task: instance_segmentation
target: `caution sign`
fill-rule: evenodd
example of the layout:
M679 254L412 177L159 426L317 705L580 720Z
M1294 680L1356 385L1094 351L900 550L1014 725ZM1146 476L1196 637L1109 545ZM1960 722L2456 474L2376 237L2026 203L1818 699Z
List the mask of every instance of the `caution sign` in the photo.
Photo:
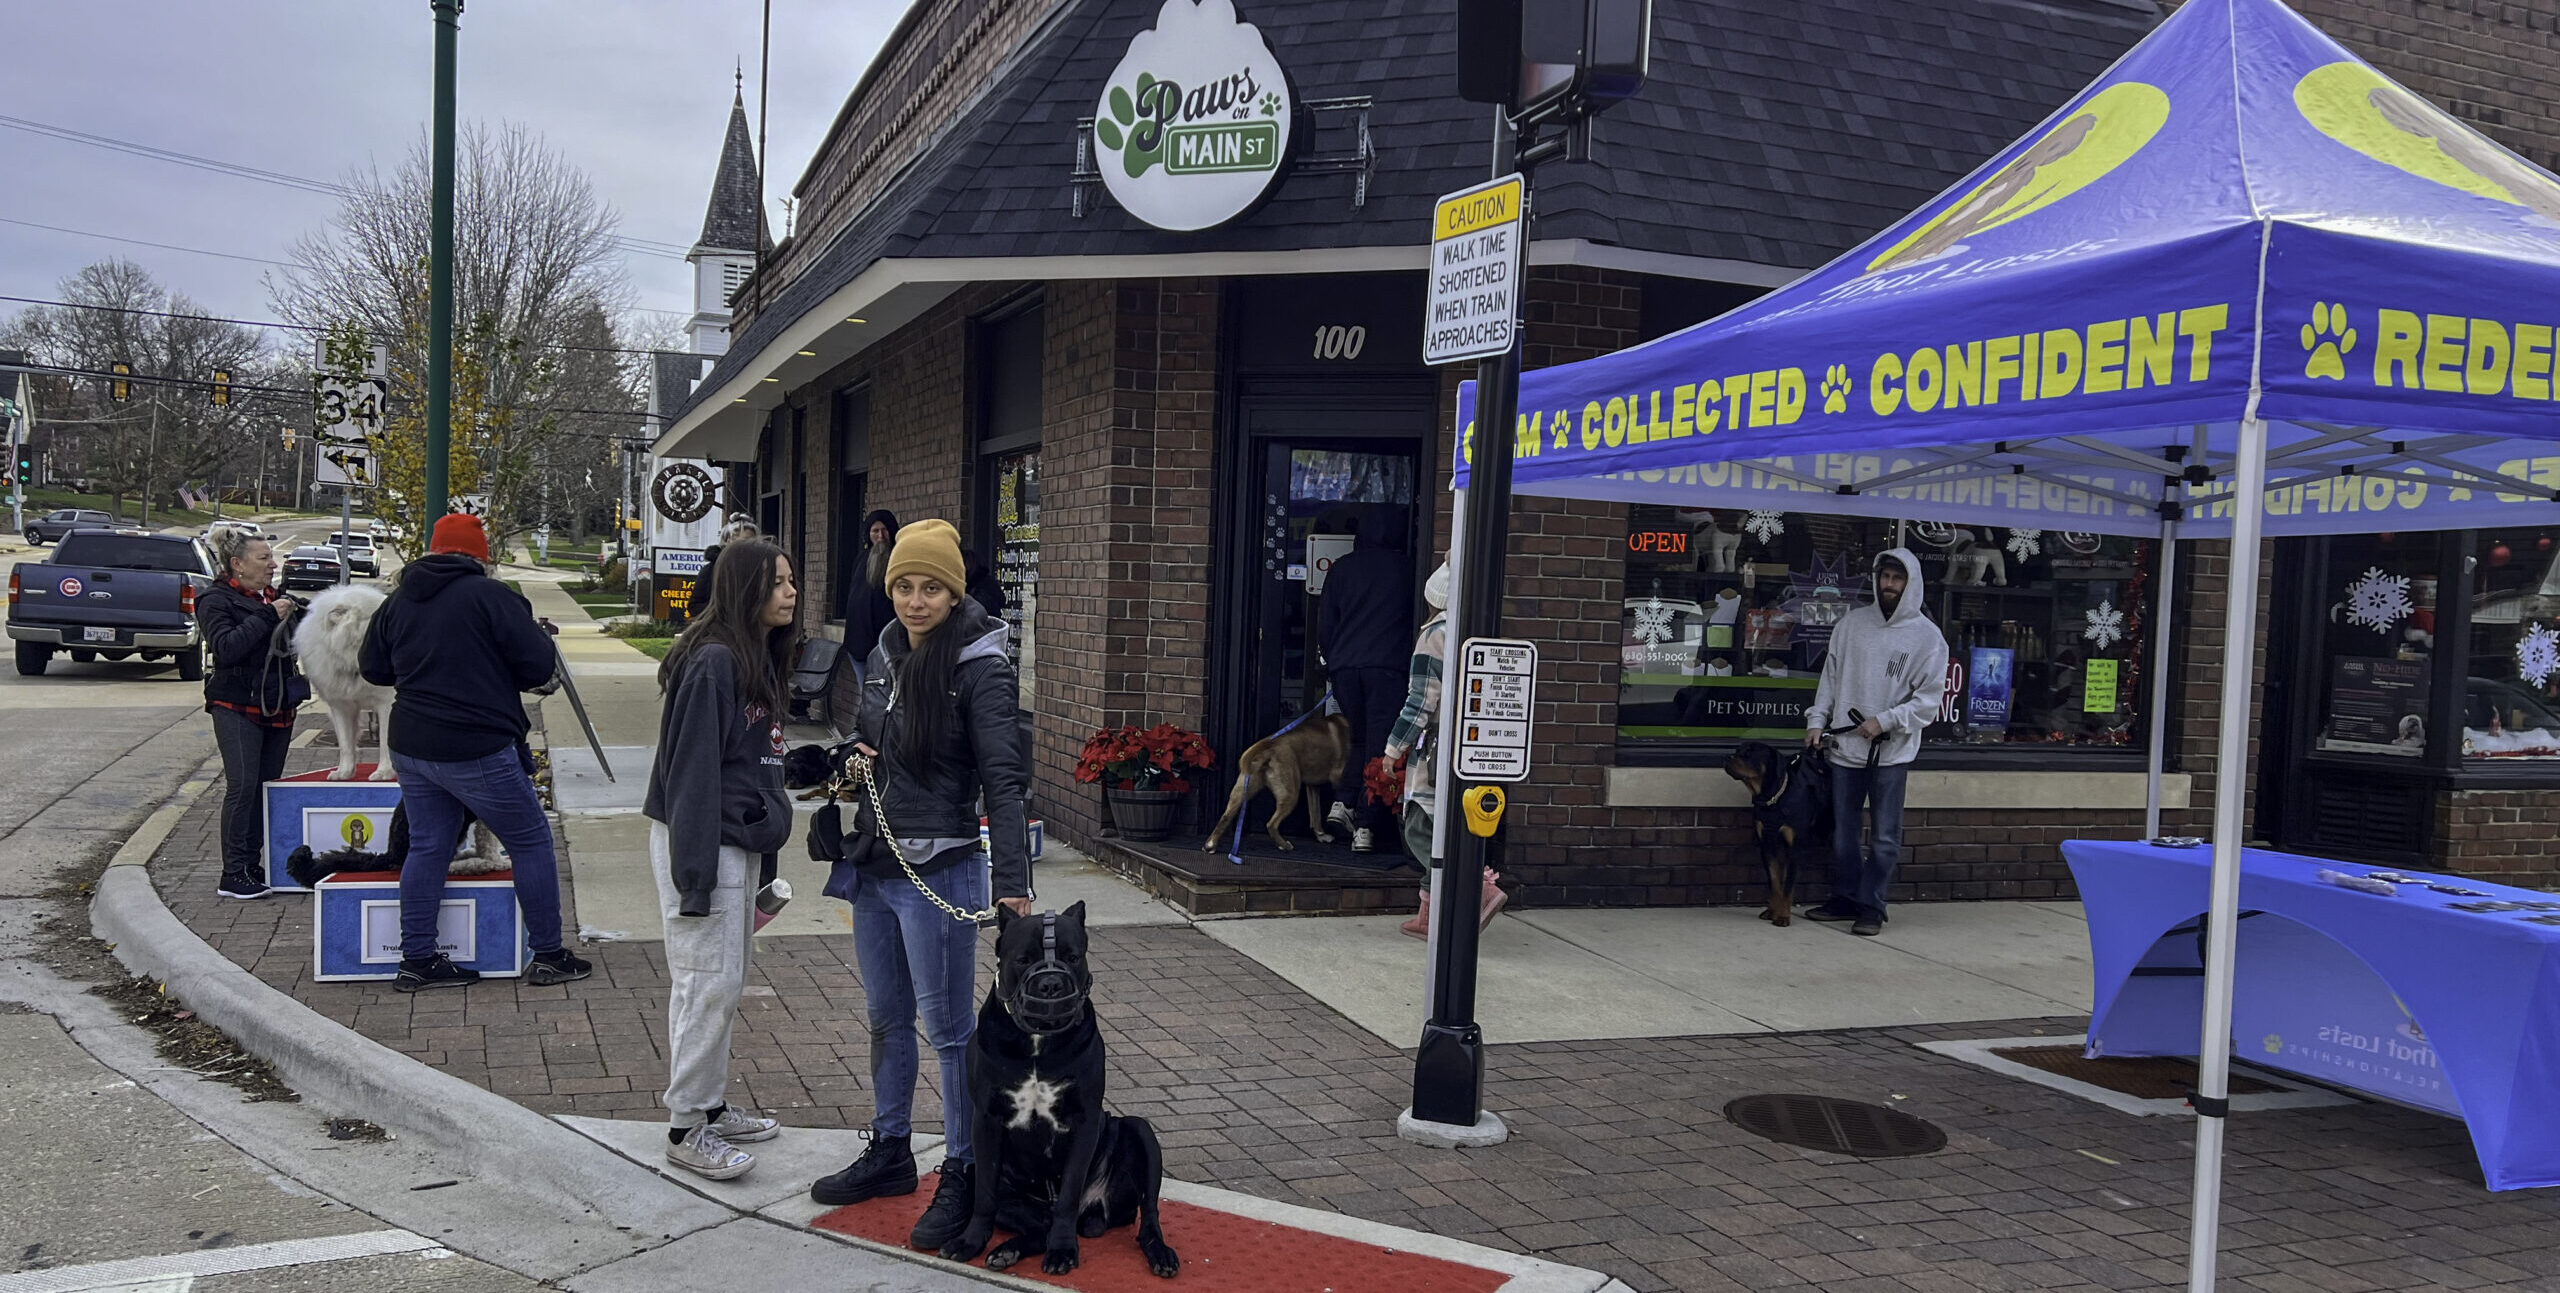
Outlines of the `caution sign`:
M1462 643L1456 730L1458 779L1469 781L1526 781L1529 772L1537 653L1533 643L1521 640L1473 638Z
M1517 173L1442 197L1435 206L1426 321L1426 363L1443 364L1498 355L1510 349L1517 320L1524 239L1525 182Z

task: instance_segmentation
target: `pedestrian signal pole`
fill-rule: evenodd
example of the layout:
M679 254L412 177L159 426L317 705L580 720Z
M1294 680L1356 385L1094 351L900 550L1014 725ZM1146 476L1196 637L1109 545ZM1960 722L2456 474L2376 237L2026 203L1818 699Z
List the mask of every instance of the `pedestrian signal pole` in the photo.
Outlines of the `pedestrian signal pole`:
M431 172L429 328L424 496L417 521L423 531L444 514L447 504L449 458L453 312L453 242L456 42L463 0L431 0L435 26Z
M1527 244L1534 172L1541 161L1588 156L1588 120L1642 87L1650 29L1650 0L1459 0L1457 88L1460 98L1497 107L1491 179L1435 204L1424 357L1431 363L1478 361L1473 419L1459 428L1469 476L1453 505L1453 584L1439 721L1434 856L1445 860L1433 877L1429 1008L1415 1062L1412 1105L1399 1120L1399 1135L1426 1145L1490 1145L1508 1137L1501 1120L1483 1108L1484 1039L1475 1015L1482 874L1503 861L1507 796L1502 785L1527 781L1533 758L1535 645L1502 637L1504 578L1517 428Z

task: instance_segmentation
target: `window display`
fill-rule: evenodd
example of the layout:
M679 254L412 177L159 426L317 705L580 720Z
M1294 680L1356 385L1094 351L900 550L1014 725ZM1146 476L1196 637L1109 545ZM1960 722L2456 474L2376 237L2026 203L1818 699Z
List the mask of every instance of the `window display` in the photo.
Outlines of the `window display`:
M2327 543L2323 563L2309 575L2324 605L2317 676L2321 698L2315 747L2322 751L2418 759L2424 757L2432 688L2439 569L2446 535L2432 533L2333 536Z
M1896 522L1824 515L1637 505L1631 509L1622 627L1619 735L1628 746L1799 740L1834 624L1868 598L1874 556L1896 545ZM1949 698L1927 736L1933 744L2119 747L2139 741L2155 546L2147 540L2065 532L1911 523L1898 528L1921 565L1928 614L1950 643Z
M2560 528L2478 533L2472 557L2469 659L2464 696L2462 753L2468 760L2560 760Z

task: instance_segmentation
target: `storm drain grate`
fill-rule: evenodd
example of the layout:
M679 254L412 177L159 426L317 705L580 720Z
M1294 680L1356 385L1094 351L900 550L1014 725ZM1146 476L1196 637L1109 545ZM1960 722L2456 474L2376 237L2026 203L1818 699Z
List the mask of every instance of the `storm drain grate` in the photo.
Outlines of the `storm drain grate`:
M1827 1152L1871 1158L1913 1156L1935 1152L1946 1145L1946 1133L1929 1122L1885 1107L1828 1097L1797 1094L1767 1094L1743 1097L1728 1104L1723 1112L1730 1122L1765 1139Z
M1990 1052L1995 1057L2141 1099L2182 1099L2198 1087L2198 1066L2194 1060L2173 1058L2086 1058L2081 1045L2002 1048ZM2232 1073L2228 1079L2230 1096L2277 1093L2285 1088Z

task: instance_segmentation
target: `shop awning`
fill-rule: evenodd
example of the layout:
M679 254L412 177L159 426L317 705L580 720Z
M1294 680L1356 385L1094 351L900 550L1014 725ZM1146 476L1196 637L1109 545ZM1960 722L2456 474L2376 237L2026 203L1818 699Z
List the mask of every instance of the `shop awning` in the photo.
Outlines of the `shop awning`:
M2045 122L1945 193L1829 265L1724 316L1641 347L1524 376L1514 489L1535 495L1836 512L2115 533L2157 533L2166 502L2185 536L2227 534L2237 427L2252 415L2267 424L2267 530L2275 534L2469 527L2560 510L2560 422L2552 329L2560 320L2560 182L2387 79L2273 0L2190 3Z

